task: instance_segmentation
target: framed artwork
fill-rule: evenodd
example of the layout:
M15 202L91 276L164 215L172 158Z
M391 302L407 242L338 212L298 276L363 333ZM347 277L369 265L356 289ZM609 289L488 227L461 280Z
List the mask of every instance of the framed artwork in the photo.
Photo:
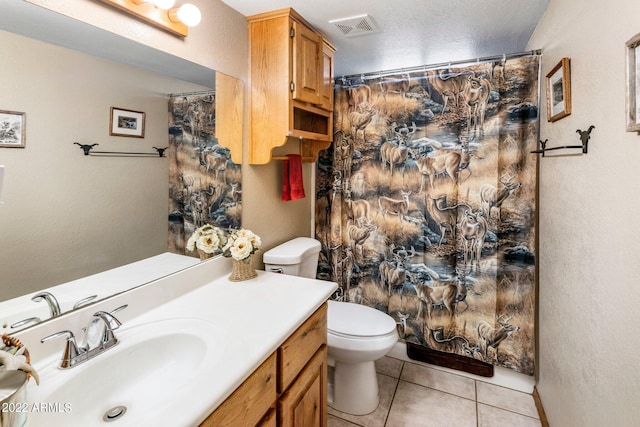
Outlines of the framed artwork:
M111 107L110 126L110 136L119 136L144 138L145 124L145 113L136 111L113 107Z
M16 112L12 111L0 110L0 147L5 147L24 148L26 143L26 113L22 112Z
M640 132L640 108L638 104L640 85L640 34L638 34L626 42L627 52L627 63L626 104L626 130L630 132Z
M547 88L546 86L547 98L547 113L548 121L553 122L558 120L571 114L571 93L570 70L570 59L565 57L561 59L555 67L547 74L546 78Z

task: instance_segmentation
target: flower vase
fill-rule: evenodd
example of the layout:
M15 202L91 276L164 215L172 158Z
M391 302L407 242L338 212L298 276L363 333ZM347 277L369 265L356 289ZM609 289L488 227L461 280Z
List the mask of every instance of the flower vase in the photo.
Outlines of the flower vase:
M213 256L213 254L212 253L208 253L200 249L197 249L197 251L202 262L203 261Z
M232 259L232 272L228 279L231 281L235 281L235 282L247 280L257 277L257 273L253 265L253 254L249 256L249 258L244 260L240 260Z

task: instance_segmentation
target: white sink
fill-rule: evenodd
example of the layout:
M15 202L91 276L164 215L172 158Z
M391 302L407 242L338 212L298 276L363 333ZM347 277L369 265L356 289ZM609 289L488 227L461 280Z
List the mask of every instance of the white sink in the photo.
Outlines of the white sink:
M193 423L189 409L195 384L212 379L207 373L217 364L224 343L222 329L212 323L197 319L180 318L155 321L130 327L123 326L114 332L120 342L114 347L88 361L67 370L58 369L59 355L37 366L40 375L41 385L36 387L32 380L28 388L29 412L27 427L60 425L75 426L96 426L189 425ZM64 344L61 339L60 356Z

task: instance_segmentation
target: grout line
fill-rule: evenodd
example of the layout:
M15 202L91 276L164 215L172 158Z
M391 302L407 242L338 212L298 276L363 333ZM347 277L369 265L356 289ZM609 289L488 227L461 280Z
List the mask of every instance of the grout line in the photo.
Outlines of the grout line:
M477 407L481 404L485 406L500 410L501 411L508 412L517 415L521 417L525 417L532 420L539 421L544 427L544 425L540 419L524 414L498 406L487 404L488 403L477 402Z
M477 402L477 397L473 399L471 399L467 397L461 396L457 394L432 387L427 385L421 384L411 381L405 379L401 379L400 381L427 389L459 398L466 400L471 401Z
M479 418L479 410L478 395L477 384L477 380L474 380L474 392L475 396L476 420L476 427L480 427Z
M386 427L390 414L392 408L394 403L395 398L401 379L403 370L404 370L405 363L406 362L402 361L402 365L400 371L398 375L395 388L392 394L391 401L385 419L384 426Z

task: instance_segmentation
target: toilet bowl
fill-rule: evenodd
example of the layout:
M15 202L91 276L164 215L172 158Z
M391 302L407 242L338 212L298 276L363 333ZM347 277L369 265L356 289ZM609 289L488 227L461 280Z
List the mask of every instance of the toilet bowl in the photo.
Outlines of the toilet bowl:
M355 415L364 415L372 412L378 407L379 399L377 376L374 362L382 357L394 346L398 339L395 320L390 316L374 308L347 302L328 301L328 337L328 356L333 366L333 373L329 379L329 405L339 411ZM315 239L300 237L284 243L264 253L265 270L304 277L315 278L320 244Z
M354 415L364 415L372 412L379 406L379 392L375 365L375 361L386 355L398 341L398 337L395 320L386 314L373 308L352 303L344 302L328 301L328 356L334 361L333 390L333 398L329 404L337 410Z

